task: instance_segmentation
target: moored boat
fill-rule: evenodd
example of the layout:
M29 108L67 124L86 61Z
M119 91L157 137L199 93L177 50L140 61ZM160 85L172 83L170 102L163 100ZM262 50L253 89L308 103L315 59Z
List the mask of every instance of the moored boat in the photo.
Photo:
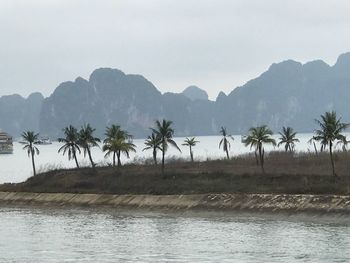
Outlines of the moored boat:
M12 136L11 136L5 132L0 131L0 154L12 154L13 152L13 141Z
M53 143L52 142L49 137L40 137L38 141L37 140L36 144L44 145L48 145Z

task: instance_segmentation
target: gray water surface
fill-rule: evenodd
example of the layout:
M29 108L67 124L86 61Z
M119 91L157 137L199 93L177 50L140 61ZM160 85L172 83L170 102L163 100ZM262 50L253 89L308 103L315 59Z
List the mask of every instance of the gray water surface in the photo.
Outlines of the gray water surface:
M122 211L113 209L45 208L0 207L0 262L350 262L350 224L346 217L339 218L312 216L297 216L231 213L227 214L198 212L190 214L168 212Z

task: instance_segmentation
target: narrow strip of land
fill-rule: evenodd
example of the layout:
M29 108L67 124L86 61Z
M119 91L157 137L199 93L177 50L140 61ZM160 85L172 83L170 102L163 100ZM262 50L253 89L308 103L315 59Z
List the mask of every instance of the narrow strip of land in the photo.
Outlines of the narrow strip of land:
M0 192L0 204L13 205L32 205L55 206L104 206L116 208L123 208L121 207L134 208L169 209L180 209L231 210L259 211L288 212L319 212L350 213L350 196L330 195L296 195L258 194L208 194L186 195L121 195L99 194L83 194L61 193L39 193L17 192Z

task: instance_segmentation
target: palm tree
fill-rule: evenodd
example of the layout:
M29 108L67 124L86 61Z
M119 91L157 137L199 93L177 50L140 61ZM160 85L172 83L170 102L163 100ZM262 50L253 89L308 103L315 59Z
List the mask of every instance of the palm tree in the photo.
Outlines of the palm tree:
M65 137L66 138L58 138L58 142L64 143L64 144L58 151L59 154L62 150L64 156L67 152L68 154L68 160L74 159L76 164L77 168L79 168L79 162L78 164L76 153L78 152L80 155L81 151L79 145L78 146L79 140L79 135L77 129L71 125L69 126L64 128L63 130Z
M200 142L198 141L197 140L196 142L195 137L191 137L193 138L187 138L185 139L183 144L181 145L188 146L189 146L191 160L192 162L194 161L192 147L193 147L198 143Z
M298 134L290 127L283 127L282 130L283 131L278 133L282 136L278 139L280 140L278 144L278 146L285 144L285 149L286 153L288 150L291 154L294 150L296 141L297 142L299 142L299 139L296 138L296 134Z
M135 148L136 146L131 141L127 141L123 138L120 138L116 137L105 142L103 146L103 151L106 152L105 157L109 157L108 156L113 153L113 167L115 167L115 159L116 153L120 153L117 155L118 159L118 167L121 167L120 154L123 153L129 158L129 152L131 151L136 152Z
M156 127L151 129L156 136L160 138L160 143L162 154L162 172L164 175L164 170L165 154L169 146L169 144L173 146L181 152L180 148L178 147L176 143L173 139L174 131L171 127L173 121L169 121L164 119L161 121L157 120L155 123Z
M335 167L333 155L333 150L334 142L342 142L346 141L346 137L341 133L349 126L349 124L341 122L341 118L338 119L335 111L330 111L332 112L327 112L323 115L320 116L322 120L315 120L320 127L320 129L315 129L315 136L313 136L313 140L320 141L322 146L329 148L330 159L332 168L332 172L334 176L337 176L335 172Z
M36 175L36 170L35 166L34 155L39 155L40 151L39 150L35 145L38 141L39 137L39 133L36 133L36 134L32 131L25 131L27 132L23 132L22 135L21 135L25 143L23 150L27 150L28 156L29 158L30 156L32 160L33 174L35 177Z
M226 154L227 158L228 160L229 158L229 150L231 146L230 142L229 142L228 138L232 138L230 139L234 140L233 136L227 134L227 131L225 127L221 127L221 128L220 132L223 137L220 142L219 144L219 148L221 148L221 145L223 145L223 149Z
M345 136L344 137L341 141L339 141L338 140L337 145L341 145L342 149L343 152L347 152L348 150L348 146L350 142L350 140L349 142Z
M161 150L161 138L158 136L153 132L152 133L147 139L146 139L144 144L147 146L143 149L143 151L151 149L153 150L153 156L154 164L157 165L157 150Z
M96 137L92 136L95 131L90 125L91 124L86 124L88 125L84 125L79 132L79 145L83 148L84 152L84 157L88 154L89 159L93 168L95 167L95 163L93 161L91 154L91 147L93 147L98 146L98 142L100 142L100 139Z
M249 129L249 134L242 139L242 141L245 145L255 149L255 155L257 151L259 155L259 160L257 161L258 165L260 163L261 168L264 174L264 153L265 153L263 145L266 144L271 144L274 146L276 145L276 141L271 137L273 133L272 132L266 125L262 125L264 126L253 127Z
M117 156L118 163L118 167L122 166L121 165L121 153L126 151L121 150L126 147L128 148L127 144L123 146L121 142L126 143L130 143L133 149L128 150L131 151L135 151L134 147L136 147L132 142L132 137L127 131L120 129L122 128L118 125L113 124L109 127L106 128L106 130L105 134L106 138L104 141L104 146L103 151L107 151L106 155L104 156L109 156L112 152L113 154L113 166L115 166L115 159ZM129 158L129 153L127 153L127 157ZM116 142L119 141L118 143Z

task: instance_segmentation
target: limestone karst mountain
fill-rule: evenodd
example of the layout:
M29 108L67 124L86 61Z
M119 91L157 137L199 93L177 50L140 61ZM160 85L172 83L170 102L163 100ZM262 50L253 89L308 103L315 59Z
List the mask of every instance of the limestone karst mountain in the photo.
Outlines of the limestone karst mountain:
M88 122L97 129L98 134L102 136L106 126L117 122L137 137L143 137L150 133L149 127L153 125L155 119L166 118L174 121L176 136L203 135L216 135L222 125L226 126L231 133L240 134L245 133L252 125L267 124L275 131L286 125L293 126L298 132L311 132L315 126L314 119L327 110L337 110L342 117L344 121L350 121L350 52L340 55L335 65L331 66L320 60L312 61L304 64L291 60L287 60L270 66L268 70L256 78L237 88L227 95L221 91L215 101L208 100L208 96L206 92L194 86L189 87L181 93L161 93L152 83L140 75L126 74L117 69L101 68L94 71L88 80L79 77L74 81L62 82L49 97L44 99L41 94L33 94L26 99L18 95L4 96L0 98L0 127L16 136L26 129L33 129L49 135L53 138L59 136L63 127L72 124L78 127Z

